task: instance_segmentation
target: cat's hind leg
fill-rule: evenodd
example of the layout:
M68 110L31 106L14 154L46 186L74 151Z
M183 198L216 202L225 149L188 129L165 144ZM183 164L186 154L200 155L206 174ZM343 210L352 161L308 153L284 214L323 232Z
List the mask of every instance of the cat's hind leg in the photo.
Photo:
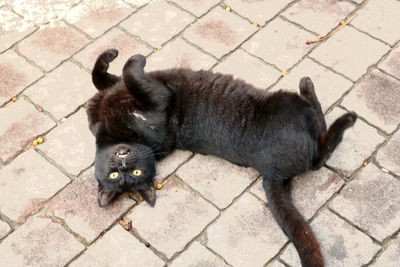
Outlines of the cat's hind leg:
M118 50L114 49L108 49L99 55L95 63L94 67L92 71L92 81L95 86L98 90L101 90L109 88L116 84L119 80L120 82L120 77L114 75L107 72L109 67L109 63L113 61L118 55Z

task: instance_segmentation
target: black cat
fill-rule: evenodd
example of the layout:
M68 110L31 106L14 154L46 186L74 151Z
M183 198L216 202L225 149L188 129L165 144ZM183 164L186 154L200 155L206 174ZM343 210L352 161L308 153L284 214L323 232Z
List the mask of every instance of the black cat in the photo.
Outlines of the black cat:
M290 191L290 181L292 177L321 167L341 141L345 130L353 125L358 116L353 112L346 113L334 122L328 130L311 80L305 76L300 82L300 94L282 91L271 93L258 89L240 80L233 79L231 75L225 75L208 71L193 71L186 69L174 69L144 73L145 59L142 55L132 56L124 66L122 78L107 73L108 65L119 53L112 49L104 52L99 56L92 72L93 83L99 91L89 102L87 110L91 129L97 139L96 174L99 184L99 202L102 207L108 205L118 193L125 191L139 191L150 204L154 204L155 195L152 183L155 160L167 155L176 148L188 150L198 153L215 155L242 166L250 166L263 174L263 184L271 211L280 226L294 244L299 254L303 266L324 266L319 244L310 227L292 203ZM143 176L134 175L140 172Z

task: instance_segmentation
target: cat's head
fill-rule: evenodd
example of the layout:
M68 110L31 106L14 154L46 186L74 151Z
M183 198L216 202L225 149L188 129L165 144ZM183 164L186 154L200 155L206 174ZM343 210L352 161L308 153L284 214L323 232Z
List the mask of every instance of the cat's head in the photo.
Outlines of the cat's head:
M97 148L95 162L95 176L98 182L98 202L101 207L105 207L112 203L116 196L124 192L138 192L152 207L155 203L156 197L153 181L155 174L155 159L152 150L147 146L139 144L118 144L114 145L102 146Z

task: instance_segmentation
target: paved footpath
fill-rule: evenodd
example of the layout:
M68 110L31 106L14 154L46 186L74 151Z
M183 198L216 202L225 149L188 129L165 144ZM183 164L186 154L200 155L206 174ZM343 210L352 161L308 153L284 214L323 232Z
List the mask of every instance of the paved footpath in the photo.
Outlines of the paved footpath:
M121 52L109 71L119 74L128 57L139 52L147 56L147 71L177 66L211 70L231 74L265 90L274 91L282 88L297 91L299 79L307 75L314 81L328 124L347 110L355 110L360 115L354 127L346 132L343 142L323 168L294 179L294 202L309 221L320 241L327 266L399 266L400 238L400 0L273 0L179 0L161 1L119 0L115 1L57 0L26 1L22 0L1 0L0 5L0 266L224 266L301 266L296 251L272 218L261 185L261 176L252 169L239 167L218 158L177 151L157 165L157 180L165 186L157 192L158 200L153 209L134 195L123 195L110 208L102 209L97 206L96 197L97 190L93 172L94 138L88 129L85 103L96 91L91 82L90 71L97 55L107 48L116 48ZM32 147L33 141L43 137L44 142Z

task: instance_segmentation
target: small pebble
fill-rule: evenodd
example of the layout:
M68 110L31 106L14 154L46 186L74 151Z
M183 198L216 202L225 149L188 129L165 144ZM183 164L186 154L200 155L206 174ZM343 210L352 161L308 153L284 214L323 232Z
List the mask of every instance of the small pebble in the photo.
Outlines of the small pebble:
M386 169L384 168L380 169L385 173L389 173L390 172Z
M147 241L145 244L146 247L150 247L150 245Z
M257 22L253 22L253 26L258 27L259 27L259 24Z
M159 184L156 185L156 189L159 190L163 188L163 185L159 183Z
M363 165L365 168L367 166L367 162L364 162Z
M346 23L343 19L340 23L341 25L345 25Z
M41 108L36 109L40 112L43 112L43 109Z
M125 222L122 218L121 220L120 218L119 223L121 225L125 224Z
M124 228L126 231L130 231L131 228L129 226L125 226Z

